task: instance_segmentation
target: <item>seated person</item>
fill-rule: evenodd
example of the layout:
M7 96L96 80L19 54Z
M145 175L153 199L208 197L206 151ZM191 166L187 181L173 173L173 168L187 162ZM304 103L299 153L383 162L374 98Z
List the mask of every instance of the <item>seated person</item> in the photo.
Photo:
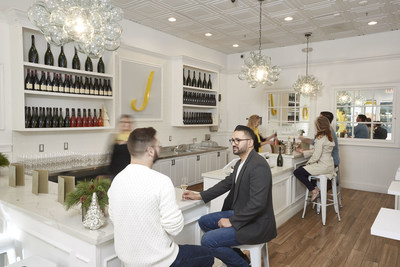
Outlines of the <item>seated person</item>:
M376 122L375 120L374 125L375 129L374 130L373 138L376 139L386 139L387 137L387 131L386 129L382 127L382 123L380 122Z

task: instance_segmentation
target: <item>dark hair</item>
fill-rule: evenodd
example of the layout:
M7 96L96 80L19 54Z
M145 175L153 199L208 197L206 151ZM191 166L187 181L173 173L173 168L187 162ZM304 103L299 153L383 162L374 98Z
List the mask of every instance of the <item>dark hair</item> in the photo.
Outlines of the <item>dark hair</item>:
M320 112L320 115L324 116L324 117L328 118L329 122L331 123L334 117L334 116L331 112L327 111L324 111Z
M360 118L362 122L365 122L367 118L364 114L360 114L359 113L358 118Z
M256 138L256 137L253 130L250 128L246 126L242 125L238 125L238 127L237 125L234 131L240 131L244 132L246 136L254 140L255 142Z
M155 136L157 132L153 127L148 127L146 128L138 128L131 132L129 136L127 144L128 148L129 151L132 156L140 155L144 153L146 151L147 147L154 145L155 141Z

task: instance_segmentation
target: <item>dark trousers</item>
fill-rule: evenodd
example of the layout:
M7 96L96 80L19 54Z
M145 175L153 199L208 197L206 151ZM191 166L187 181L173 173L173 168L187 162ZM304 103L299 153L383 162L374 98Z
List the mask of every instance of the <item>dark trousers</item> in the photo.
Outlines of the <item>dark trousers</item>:
M307 187L309 191L313 191L315 189L316 185L315 181L313 180L310 182L308 179L308 178L311 174L304 169L303 167L298 167L293 173L297 179L301 182Z
M174 262L169 267L212 267L214 261L214 257L209 249L203 246L189 245L179 245L179 252Z

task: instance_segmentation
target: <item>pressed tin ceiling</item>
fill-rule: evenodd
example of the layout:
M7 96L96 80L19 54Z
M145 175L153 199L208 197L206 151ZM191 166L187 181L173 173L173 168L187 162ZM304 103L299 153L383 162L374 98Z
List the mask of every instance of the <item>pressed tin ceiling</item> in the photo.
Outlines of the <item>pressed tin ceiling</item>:
M259 11L259 2L255 0L237 0L233 2L229 0L113 0L112 3L124 9L124 18L132 21L227 54L244 52L258 49ZM337 39L396 30L400 29L400 0L292 0L288 1L264 0L262 11L262 49L304 44L304 33L313 32L311 42ZM172 23L167 20L171 17L175 17L177 21ZM369 26L369 21L377 21L377 25ZM293 21L285 21L284 17L293 17ZM212 37L206 37L204 33L212 33ZM239 47L234 49L233 45L238 43Z

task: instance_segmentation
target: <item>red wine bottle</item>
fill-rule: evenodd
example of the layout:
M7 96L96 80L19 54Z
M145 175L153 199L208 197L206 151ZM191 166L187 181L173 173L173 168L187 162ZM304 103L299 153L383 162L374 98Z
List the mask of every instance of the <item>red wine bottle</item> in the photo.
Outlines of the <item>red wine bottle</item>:
M33 88L35 91L39 91L40 89L40 82L37 74L37 70L35 70L34 79Z
M29 68L28 70L27 68L27 74L25 78L25 89L27 90L31 90L33 89L33 85L32 78L30 72Z
M40 90L43 91L47 91L46 76L44 71L41 72L41 77L39 82Z
M88 119L86 115L86 109L83 109L82 125L82 127L88 127Z
M93 127L94 126L93 123L93 119L91 115L91 111L92 110L88 109L88 127Z
M81 110L79 107L77 111L78 113L77 112L76 123L76 127L83 127L83 124L81 114Z
M92 78L90 76L89 83L89 94L91 95L95 95L95 91L94 86L92 82Z
M51 73L47 72L46 84L46 88L48 92L54 91L53 90L53 86L52 81L50 75L50 74Z
M96 113L96 109L94 109L93 122L93 126L96 127L98 126L98 119Z
M75 114L75 110L76 109L72 108L72 113L70 119L70 127L77 127Z
M94 79L94 83L93 87L94 89L94 93L95 95L99 95L99 90L98 79L96 78Z
M52 80L53 88L53 92L59 92L59 83L58 74L54 73L53 74L53 82Z
M98 125L99 126L101 127L104 126L102 115L102 111L100 108L99 110Z

